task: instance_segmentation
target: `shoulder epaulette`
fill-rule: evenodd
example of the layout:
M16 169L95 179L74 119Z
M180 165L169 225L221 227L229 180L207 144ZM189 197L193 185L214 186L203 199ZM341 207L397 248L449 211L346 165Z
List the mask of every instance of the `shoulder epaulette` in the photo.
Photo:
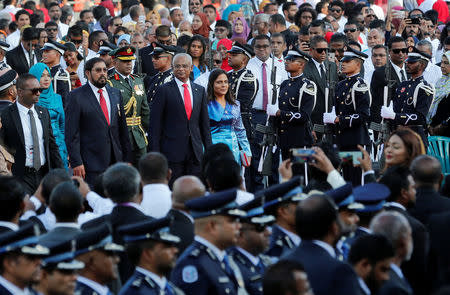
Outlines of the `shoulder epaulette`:
M434 95L435 91L433 86L427 85L422 82L418 86L419 88L424 90L427 95Z
M121 80L120 79L119 75L116 73L114 73L114 79L117 81Z
M143 277L139 276L131 283L131 286L135 288L139 288L141 286L142 282L142 278Z
M358 82L355 88L355 91L362 92L364 92L369 91L369 87L368 86L365 82L366 81L360 80L358 80Z
M112 80L107 79L107 81L112 88L113 86L113 85L111 81Z

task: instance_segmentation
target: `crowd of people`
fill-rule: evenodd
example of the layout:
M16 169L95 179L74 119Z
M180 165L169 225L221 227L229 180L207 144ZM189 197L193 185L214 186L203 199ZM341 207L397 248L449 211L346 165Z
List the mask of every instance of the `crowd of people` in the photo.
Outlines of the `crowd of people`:
M450 141L450 2L442 0L345 1L227 0L127 0L69 4L55 0L26 1L3 0L0 22L0 295L145 294L339 295L450 294L450 264L448 226L450 219L450 178L448 174L448 145ZM429 146L439 139L445 148L439 159L432 156Z

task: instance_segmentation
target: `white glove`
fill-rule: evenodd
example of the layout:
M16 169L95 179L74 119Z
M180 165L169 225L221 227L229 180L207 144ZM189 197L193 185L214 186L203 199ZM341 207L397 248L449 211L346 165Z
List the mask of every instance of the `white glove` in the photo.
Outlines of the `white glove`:
M335 111L335 107L333 107L331 112L329 113L324 113L323 116L323 120L324 124L335 124L335 120L337 116L336 115Z
M393 110L393 105L392 100L390 104L388 107L384 106L382 106L381 111L381 117L387 119L395 119L395 117L396 113Z
M276 112L277 113L279 109L278 104L267 104L267 106L266 111L269 116L276 116Z

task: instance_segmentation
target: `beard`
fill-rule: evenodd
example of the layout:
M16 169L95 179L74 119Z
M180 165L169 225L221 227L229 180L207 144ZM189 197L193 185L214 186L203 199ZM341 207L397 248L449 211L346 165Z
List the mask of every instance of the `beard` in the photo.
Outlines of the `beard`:
M106 86L107 82L106 77L101 77L98 79L93 81L92 84L96 87L100 89Z

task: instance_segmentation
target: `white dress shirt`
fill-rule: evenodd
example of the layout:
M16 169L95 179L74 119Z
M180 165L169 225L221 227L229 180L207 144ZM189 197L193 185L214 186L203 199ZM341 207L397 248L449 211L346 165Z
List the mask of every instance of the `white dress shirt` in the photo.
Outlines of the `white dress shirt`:
M343 33L344 31L344 27L347 22L348 21L346 17L342 16L338 22L339 26L338 32L339 32Z
M59 22L58 25L58 35L59 33L58 37L62 39L63 37L67 35L69 27L68 25L61 22Z
M405 67L405 65L404 63L402 68L401 68L396 65L395 64L391 62L392 67L397 75L397 76L400 82L401 81L402 81L401 75L400 71L403 70L404 72L405 77L406 81L408 79Z
M319 75L322 79L326 79L326 77L322 77L321 74L321 67L323 64L323 67L325 71L326 74L326 70L327 70L324 64L325 63L321 63L317 62L313 57L312 60L314 63L319 74Z
M360 286L363 291L364 291L365 295L371 295L371 291L370 290L366 284L361 277L358 276L358 281Z
M0 276L0 284L10 292L15 295L28 295L32 293L27 289L29 288L21 289L9 281L7 280L2 276Z
M20 45L23 51L27 61L28 65L30 66L30 56L29 51L27 51L24 47L22 43L20 43ZM33 65L37 63L38 62L36 56L35 52L34 50L30 51L32 52L33 61Z
M143 187L143 198L141 204L141 206L145 214L154 218L161 218L167 215L172 206L172 199L171 197L172 193L169 188L167 184L157 183L153 184L148 184Z
M428 62L428 64L423 74L424 79L430 84L434 86L442 76L442 73L441 68L430 62Z
M161 277L141 267L137 266L135 270L149 277L158 285L161 290L163 290L165 289L167 284L167 280L165 277Z
M179 89L180 93L181 96L183 100L183 105L184 103L184 89L183 85L186 84L190 95L191 101L191 106L193 111L193 92L192 92L190 80L189 80L185 83L181 81L177 78L174 78L175 81Z
M29 167L33 167L33 141L32 137L31 128L30 116L28 113L29 109L22 105L17 101L16 103L18 108L19 114L21 120L22 128L24 134L25 148L25 166ZM45 157L45 153L43 133L43 129L41 121L38 114L33 104L31 108L33 112L35 123L36 123L37 135L39 139L40 157L42 167L46 161Z
M108 111L109 121L111 121L111 105L108 93L106 89L106 87L104 87L102 88L103 92L102 92L106 102L106 104ZM100 104L100 93L98 93L99 88L98 88L95 86L90 82L88 82L99 104Z
M9 51L19 46L20 42L20 30L18 29L6 37L6 43L7 43L11 46L8 48L8 52Z
M240 247L236 247L239 252L240 252L250 260L253 265L257 266L260 261L260 258L251 254L247 251L243 249Z
M101 285L98 283L87 278L82 276L78 276L77 281L86 285L93 289L99 295L106 295L110 294L109 292L109 288L105 285Z
M19 227L17 224L10 222L4 221L0 221L0 226L8 228L14 231L16 231L20 228Z

